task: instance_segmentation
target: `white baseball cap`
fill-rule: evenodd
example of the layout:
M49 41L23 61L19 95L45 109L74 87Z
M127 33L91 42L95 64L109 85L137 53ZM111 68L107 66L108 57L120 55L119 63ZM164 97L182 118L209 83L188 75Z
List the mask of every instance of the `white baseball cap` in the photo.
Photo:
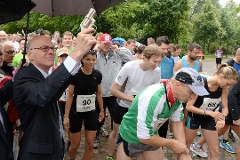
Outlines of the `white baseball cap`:
M189 88L196 94L200 96L209 95L208 91L205 89L204 84L203 78L201 76L197 71L191 68L181 68L175 73L174 78L175 79L183 83L188 84Z

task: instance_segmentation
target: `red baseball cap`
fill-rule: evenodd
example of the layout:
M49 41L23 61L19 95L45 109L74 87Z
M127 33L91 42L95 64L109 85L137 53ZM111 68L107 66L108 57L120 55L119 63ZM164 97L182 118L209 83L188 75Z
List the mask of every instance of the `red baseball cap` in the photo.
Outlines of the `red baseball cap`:
M199 54L196 55L200 57L203 56L204 56L203 51L200 51Z
M100 42L105 43L112 43L112 39L110 35L105 33L106 34L101 35L99 39Z

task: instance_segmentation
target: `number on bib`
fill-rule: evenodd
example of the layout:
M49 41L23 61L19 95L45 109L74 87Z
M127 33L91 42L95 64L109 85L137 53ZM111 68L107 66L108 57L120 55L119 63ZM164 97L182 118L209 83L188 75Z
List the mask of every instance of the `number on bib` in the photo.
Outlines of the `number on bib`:
M94 94L92 95L77 95L77 102L76 111L79 112L86 112L91 111L95 109L95 103L96 95Z

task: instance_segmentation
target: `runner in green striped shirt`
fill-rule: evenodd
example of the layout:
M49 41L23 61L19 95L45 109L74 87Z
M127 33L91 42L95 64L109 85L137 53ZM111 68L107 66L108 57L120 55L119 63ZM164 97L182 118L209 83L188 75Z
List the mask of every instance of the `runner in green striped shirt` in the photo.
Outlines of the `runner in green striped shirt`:
M131 105L128 111L124 116L121 124L119 128L119 136L117 142L118 146L117 153L117 160L129 160L134 157L143 156L144 159L158 160L163 158L162 147L166 147L171 149L178 154L178 158L184 160L191 159L186 144L183 124L181 120L183 119L182 106L181 102L187 102L194 94L201 95L206 95L208 94L203 85L203 81L200 75L194 70L190 68L182 68L177 72L173 78L164 82L164 83L152 85L146 88L137 95ZM158 136L158 130L162 124L169 119L173 122L173 130L176 139L166 139Z

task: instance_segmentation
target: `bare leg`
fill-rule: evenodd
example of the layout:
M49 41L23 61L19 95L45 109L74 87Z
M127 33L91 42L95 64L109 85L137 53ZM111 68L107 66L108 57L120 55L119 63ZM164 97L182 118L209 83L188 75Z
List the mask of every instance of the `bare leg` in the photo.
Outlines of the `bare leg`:
M218 133L217 131L213 131L202 129L204 137L207 143L210 155L210 160L219 160L219 153L218 138Z
M231 125L232 130L237 134L238 138L240 138L240 127L235 125Z
M189 149L190 145L193 143L195 136L196 138L197 129L195 130L190 129L186 127L185 128L186 143L186 144Z
M74 159L76 158L76 154L78 149L80 145L81 136L81 132L76 132L78 133L70 133L71 143L71 145L69 149L69 155L70 159Z
M218 131L218 136L224 135L223 134L223 132L224 134L229 127L229 125L225 125L223 128ZM202 146L206 141L204 137L201 137L201 139L200 137L196 143L197 144L200 146Z
M239 144L236 149L236 160L240 160L240 144Z
M164 154L162 150L162 147L160 147L160 148L154 151L146 151L142 152L142 156L143 156L145 160L162 160L164 156Z
M95 136L96 138L96 132L98 131L93 131L85 130L85 150L83 158L83 160L88 160L92 159L93 155L93 151L94 145L93 147Z
M123 143L119 144L119 145L117 149L116 160L132 160L132 158L128 157L125 153L123 147Z
M220 136L225 135L223 134L227 132L228 134L227 130L228 131L230 127L230 125L225 125L223 128L218 131L218 136Z
M228 134L230 130L230 126L229 126L223 135L223 140L228 140L229 138Z
M108 141L108 154L109 156L113 156L115 150L116 144L116 137L118 132L119 124L114 123L112 132L110 133Z

